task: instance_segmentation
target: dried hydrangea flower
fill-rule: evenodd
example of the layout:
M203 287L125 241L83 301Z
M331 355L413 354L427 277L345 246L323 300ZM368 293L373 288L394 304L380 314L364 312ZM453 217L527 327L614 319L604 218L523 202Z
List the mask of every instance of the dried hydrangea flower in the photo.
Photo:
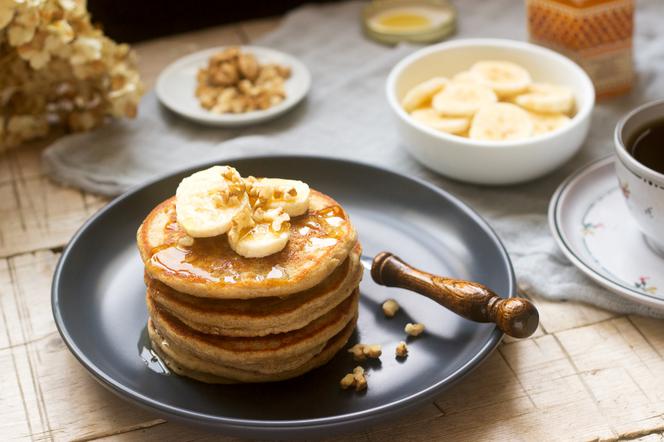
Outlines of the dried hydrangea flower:
M133 53L127 45L116 44L91 24L84 0L0 0L0 126L0 151L29 140L45 136L52 130L59 127L72 131L90 130L103 124L112 117L134 117L143 90Z

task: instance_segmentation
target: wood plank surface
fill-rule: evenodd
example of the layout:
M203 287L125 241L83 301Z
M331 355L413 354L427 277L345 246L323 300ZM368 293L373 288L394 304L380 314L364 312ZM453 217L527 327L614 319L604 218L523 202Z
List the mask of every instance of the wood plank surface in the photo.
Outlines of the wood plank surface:
M541 313L541 326L534 336L525 340L506 339L488 360L465 380L410 415L379 426L328 440L376 441L487 440L641 440L647 442L664 441L664 328L661 320L619 315L576 303L559 303L533 298ZM71 355L56 331L50 308L50 289L52 273L62 247L81 224L107 201L101 198L51 183L44 175L39 162L43 143L21 148L0 156L0 374L0 441L31 440L47 441L74 440L180 441L237 440L160 418L152 413L129 404L100 386ZM208 46L247 43L277 26L278 18L210 29L137 45L142 75L151 86L160 70L176 58Z

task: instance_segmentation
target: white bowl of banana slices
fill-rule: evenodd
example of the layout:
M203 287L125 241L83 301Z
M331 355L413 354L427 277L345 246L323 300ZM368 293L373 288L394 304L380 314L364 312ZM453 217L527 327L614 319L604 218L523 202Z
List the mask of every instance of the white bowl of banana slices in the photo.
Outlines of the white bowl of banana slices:
M447 42L422 49L405 58L392 69L387 81L388 101L396 116L397 125L404 147L423 165L451 178L479 184L500 185L519 183L539 177L557 168L573 156L582 145L588 133L595 95L591 79L576 63L553 51L530 43L498 39L467 39Z

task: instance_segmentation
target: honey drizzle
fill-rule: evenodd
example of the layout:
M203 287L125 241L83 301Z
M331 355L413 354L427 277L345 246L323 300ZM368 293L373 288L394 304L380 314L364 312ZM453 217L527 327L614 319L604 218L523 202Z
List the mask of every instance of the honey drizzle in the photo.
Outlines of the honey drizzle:
M341 207L337 205L333 205L317 211L310 213L310 219L306 224L309 228L314 228L325 233L326 237L338 239L342 237L347 231L343 227L347 218L345 213ZM323 226L329 226L327 228Z
M151 262L155 266L160 267L171 273L177 274L186 278L191 278L202 279L207 281L218 282L219 278L215 277L208 271L199 266L194 265L191 261L192 254L190 249L184 249L177 246L165 246L152 255Z
M178 245L178 241L183 234L177 222L173 220L166 225L166 244L152 249L149 264L166 272L187 279L195 279L212 283L233 284L247 278L258 280L272 280L285 279L289 277L284 267L275 263L270 269L263 274L254 274L250 272L239 272L234 266L232 258L218 263L205 257L214 256L214 251L227 248L225 235L221 237L196 239L193 246L189 247ZM309 237L304 247L309 251L330 247L336 244L347 232L346 225L347 217L342 208L337 205L333 205L317 211L311 211L302 217L297 217L292 220L293 230L301 236ZM291 223L283 223L279 233L291 228ZM245 234L250 234L253 228L249 228Z
M311 236L308 241L305 250L309 252L320 249L334 246L347 232L343 227L347 219L345 213L341 207L337 205L333 205L317 211L311 212L304 226L298 230L300 234L307 235L311 229L321 233L325 236Z

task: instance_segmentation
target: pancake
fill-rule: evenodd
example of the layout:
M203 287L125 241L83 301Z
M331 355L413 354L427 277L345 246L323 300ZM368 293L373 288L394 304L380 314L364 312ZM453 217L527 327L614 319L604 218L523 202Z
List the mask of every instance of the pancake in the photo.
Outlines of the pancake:
M330 197L312 189L310 196L310 207L308 213L291 219L290 238L283 251L261 258L243 258L229 247L226 234L211 238L197 238L191 247L180 245L186 234L176 221L175 197L170 198L159 205L150 213L138 229L137 240L139 250L149 276L180 292L201 297L224 299L250 299L264 297L284 296L304 291L322 282L345 260L356 242L356 233L345 211Z
M146 296L149 315L155 328L166 341L202 359L215 364L268 374L273 374L283 371L297 368L324 348L328 340L341 331L357 313L359 294L357 288L346 300L322 316L313 320L303 328L290 332L250 338L242 337L231 337L206 334L193 330L165 311L157 307L150 296Z
M325 314L337 306L356 289L362 277L363 269L359 262L361 247L357 243L346 260L338 267L321 283L305 291L284 297L269 297L246 300L216 299L196 297L180 293L160 282L148 277L146 279L148 295L159 308L169 313L191 328L203 333L230 336L263 336L271 334L282 333L302 328L313 320Z
M228 367L206 361L165 340L154 327L151 320L148 324L148 330L153 349L166 365L176 374L188 377L203 382L210 383L265 382L279 381L289 379L303 374L326 363L333 358L336 353L343 348L354 331L357 319L356 314L340 332L329 340L321 351L298 367L272 374L265 374Z

